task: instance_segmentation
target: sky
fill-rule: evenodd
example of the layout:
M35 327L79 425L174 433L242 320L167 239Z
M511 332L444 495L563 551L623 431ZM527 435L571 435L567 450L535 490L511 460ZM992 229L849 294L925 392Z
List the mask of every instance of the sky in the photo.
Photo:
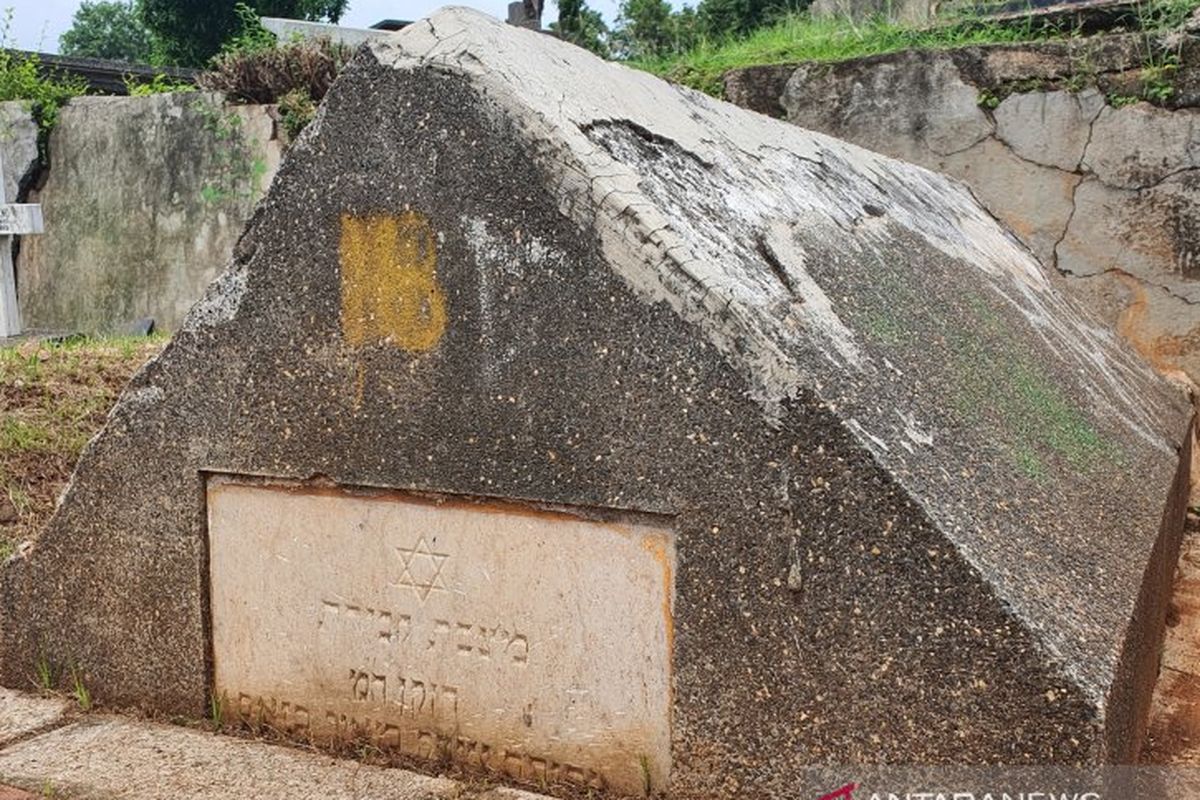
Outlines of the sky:
M70 27L72 17L80 0L0 0L0 9L12 8L12 20L5 45L22 49L53 53L58 51L58 37ZM416 19L425 16L445 3L434 0L350 0L348 8L340 23L351 27L367 27L382 19ZM507 0L454 0L453 4L473 7L502 19L506 16ZM616 18L617 0L589 0L589 6L599 10L610 23ZM547 0L543 20L546 25L557 17L557 10L552 0Z

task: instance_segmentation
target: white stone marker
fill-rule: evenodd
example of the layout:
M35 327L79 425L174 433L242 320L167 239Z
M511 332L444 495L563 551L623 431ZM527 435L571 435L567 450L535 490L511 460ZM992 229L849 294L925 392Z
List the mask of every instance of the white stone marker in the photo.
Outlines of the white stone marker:
M670 529L639 523L598 521L501 502L436 501L388 491L369 493L212 477L207 490L215 693L233 717L256 721L316 740L364 740L424 758L445 758L535 782L564 781L640 794L646 781L664 786L669 769L674 542Z
M20 335L22 328L16 292L15 270L12 258L12 237L17 235L36 234L43 232L43 220L40 206L35 204L5 204L3 179L0 180L0 337ZM0 159L0 179L3 176L3 163Z

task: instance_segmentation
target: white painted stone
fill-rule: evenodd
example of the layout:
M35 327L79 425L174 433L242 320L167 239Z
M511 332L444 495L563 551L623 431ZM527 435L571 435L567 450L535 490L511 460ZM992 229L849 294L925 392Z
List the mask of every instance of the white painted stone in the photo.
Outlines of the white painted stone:
M1088 143L1090 126L1105 105L1104 96L1094 88L1077 93L1062 91L1021 93L1010 95L995 109L996 135L1011 147L1018 156L1034 163L1069 171L1078 169Z
M27 204L5 204L4 182L0 179L0 337L21 334L22 326L16 290L16 278L12 255L12 235L41 233L43 226L40 206ZM0 177L4 174L3 163L0 159Z
M43 233L44 228L43 219L40 206L35 204L8 204L0 206L0 236L6 236Z
M261 17L261 23L266 29L275 35L280 42L289 42L295 39L314 40L325 38L335 43L353 48L373 39L389 35L392 31L375 29L350 27L333 24L272 17Z
M274 726L320 739L366 736L378 744L430 759L446 756L526 780L564 780L640 793L648 772L653 785L664 786L670 759L670 678L674 552L670 531L645 524L602 522L510 505L431 500L391 493L366 494L212 478L208 490L213 643L216 691L234 716L269 719Z

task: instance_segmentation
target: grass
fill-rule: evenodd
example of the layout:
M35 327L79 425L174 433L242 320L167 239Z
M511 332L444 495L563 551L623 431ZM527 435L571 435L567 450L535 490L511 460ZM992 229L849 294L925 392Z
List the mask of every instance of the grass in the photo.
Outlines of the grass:
M224 701L222 697L219 697L214 693L210 698L210 721L214 730L220 732L224 726Z
M72 689L71 693L79 706L80 710L86 712L92 710L93 702L91 694L84 681L82 673L77 667L72 670Z
M55 670L48 657L44 655L40 656L35 664L35 681L38 689L44 693L48 693L54 690L56 683Z
M1001 23L977 18L964 18L940 25L920 28L877 18L859 22L837 18L816 18L802 12L786 16L774 25L759 29L743 39L702 43L686 53L657 59L634 61L630 65L716 96L722 94L722 75L729 70L746 67L805 62L831 63L909 49L947 49L972 45L1011 43L1070 38L1075 32L1042 25L1030 18ZM1140 28L1147 31L1165 31L1180 25L1200 3L1196 0L1147 0L1138 12Z
M85 444L103 424L122 387L137 368L160 349L166 340L159 338L81 340L62 344L49 344L30 340L13 347L0 348L0 559L12 555L18 542L35 537L49 517Z

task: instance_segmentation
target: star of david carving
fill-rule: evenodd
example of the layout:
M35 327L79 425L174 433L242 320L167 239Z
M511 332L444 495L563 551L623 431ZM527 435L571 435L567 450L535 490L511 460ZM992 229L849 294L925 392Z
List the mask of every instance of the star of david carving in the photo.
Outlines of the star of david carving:
M399 580L392 586L412 588L422 603L432 591L448 591L441 572L450 554L434 552L422 534L411 548L395 547L402 563L402 570Z

